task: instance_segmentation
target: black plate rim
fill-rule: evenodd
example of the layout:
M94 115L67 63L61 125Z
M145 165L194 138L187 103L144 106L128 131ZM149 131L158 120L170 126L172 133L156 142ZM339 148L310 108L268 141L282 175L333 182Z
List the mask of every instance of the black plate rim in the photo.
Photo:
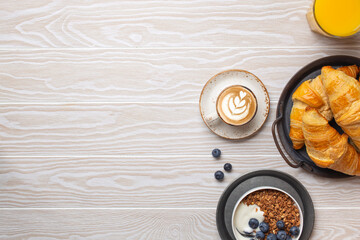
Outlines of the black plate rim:
M288 174L280 171L272 170L259 170L252 172L248 173L238 178L231 183L229 185L223 192L220 197L217 205L216 214L216 221L217 229L221 239L226 240L233 240L229 234L226 229L225 222L222 226L220 221L225 221L224 215L224 211L226 204L227 200L234 189L242 182L246 180L254 177L263 176L270 176L279 178L289 183L299 194L301 198L304 207L304 211L310 211L306 213L309 218L313 219L309 223L311 227L309 234L310 237L314 227L315 219L315 211L313 202L309 193L300 181ZM305 218L305 212L303 217Z
M283 126L283 121L285 117L285 109L284 107L286 98L294 89L301 80L303 80L302 76L310 74L314 68L320 68L326 65L340 65L360 63L360 58L355 56L345 55L333 55L331 56L324 57L313 61L303 67L295 73L285 86L281 94L277 105L276 114L276 119L282 116L282 119L278 122L277 127L277 132L280 143L282 147L292 160L298 164L301 163L301 167L307 171L311 172L324 177L337 178L341 178L354 177L349 175L332 170L318 167L315 164L309 165L307 161L296 155L291 151L289 146L292 146L285 137Z

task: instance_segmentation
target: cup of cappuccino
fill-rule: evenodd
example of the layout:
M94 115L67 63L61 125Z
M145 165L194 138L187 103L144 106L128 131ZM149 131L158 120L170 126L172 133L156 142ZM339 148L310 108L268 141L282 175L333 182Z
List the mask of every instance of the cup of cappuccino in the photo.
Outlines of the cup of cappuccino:
M224 89L219 95L216 102L216 108L218 116L220 117L222 121L229 125L236 126L241 126L249 122L253 119L256 114L257 110L257 101L255 96L250 89L240 85L233 85Z

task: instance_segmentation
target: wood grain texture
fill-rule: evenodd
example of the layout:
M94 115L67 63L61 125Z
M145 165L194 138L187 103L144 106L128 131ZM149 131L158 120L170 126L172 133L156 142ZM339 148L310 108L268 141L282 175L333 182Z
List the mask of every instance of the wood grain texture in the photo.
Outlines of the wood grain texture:
M139 210L133 209L125 210L127 209L84 209L20 210L0 210L1 215L0 220L0 239L7 240L29 239L34 240L38 240L49 239L53 240L72 239L80 240L85 239L100 240L104 239L113 240L123 239L130 240L144 240L153 239L160 240L183 239L189 240L198 239L220 239L216 230L215 215L215 209L143 209ZM339 212L331 209L317 209L315 227L312 236L310 240L322 239L335 240L341 239L352 240L357 240L359 236L358 229L358 223L360 220L360 211L343 209L342 214L347 217L339 221Z
M311 0L300 1L267 0L239 1L211 1L207 0L165 1L132 1L101 0L93 1L71 1L39 0L34 3L18 4L14 2L3 1L0 5L1 12L0 17L0 47L14 48L37 47L102 47L200 47L269 46L273 47L294 46L320 46L339 45L338 41L321 36L310 31L305 15L310 6ZM353 38L343 40L340 45L358 46L360 35Z
M175 210L162 210L158 209L148 210L143 209L139 210L134 209L130 210L116 210L110 209L92 210L73 209L69 210L0 210L0 239L8 240L23 239L39 240L46 239L88 239L127 240L154 239L158 240L163 239L218 239L214 219L214 210L185 210L181 209Z
M269 118L260 131L255 136L245 140L235 141L223 139L213 134L202 121L199 111L198 104L194 103L120 103L116 104L104 103L96 104L43 104L35 105L29 104L25 105L21 104L3 105L0 109L0 132L1 140L0 151L2 156L78 156L101 155L170 155L177 154L190 156L195 155L208 155L214 147L219 147L227 154L231 155L240 154L257 154L259 150L259 142L261 142L262 154L278 154L272 139L270 128L275 116L274 105L273 103Z
M360 35L342 40L325 38L310 31L305 16L312 0L300 1L267 0L239 1L193 0L171 1L124 0L80 1L37 0L21 2L0 1L0 240L115 239L219 239L215 223L215 208L221 193L231 181L248 172L261 169L273 169L287 172L301 181L312 196L316 210L316 225L312 239L341 239L354 240L359 238L360 205L360 178L334 179L317 177L300 169L290 169L280 157L272 139L270 127L274 120L277 100L284 86L297 70L313 60L329 55L342 54L360 56ZM253 137L242 141L229 141L215 136L207 129L200 116L197 102L204 83L217 72L232 68L246 69L258 76L267 87L272 101L269 119L259 133ZM221 182L215 181L213 175L226 162L231 162L235 168ZM211 158L211 150L217 146L223 152L221 161Z
M247 173L262 169L271 169L286 172L300 180L308 190L314 202L315 207L358 207L360 203L360 194L357 190L360 186L360 178L332 179L316 176L301 169L292 169L278 156L247 155L239 156L229 156L224 152L221 160L216 160L211 156L159 156L79 157L3 157L0 161L0 207L5 208L19 207L23 208L34 207L38 208L61 207L120 207L133 208L144 207L148 208L171 207L216 208L217 202L226 186L239 177ZM213 175L216 170L222 169L225 162L231 162L233 166L233 171L226 174L223 182L216 181Z
M320 51L316 49L190 49L186 50L172 49L161 49L101 50L32 50L0 51L0 103L27 102L147 102L198 102L199 96L203 86L207 80L220 71L234 68L245 69L257 75L265 84L269 92L272 101L277 101L285 85L298 70L313 60L330 55L343 54L360 56L360 50L330 49Z

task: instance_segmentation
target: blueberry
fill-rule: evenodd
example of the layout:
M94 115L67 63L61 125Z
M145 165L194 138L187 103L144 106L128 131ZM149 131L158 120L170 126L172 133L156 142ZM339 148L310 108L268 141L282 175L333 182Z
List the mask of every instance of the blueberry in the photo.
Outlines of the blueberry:
M224 163L224 170L229 172L230 171L232 170L232 165L230 163L226 163L225 165Z
M220 149L216 149L218 148L214 149L213 148L212 153L213 157L218 158L220 157L221 153Z
M277 240L277 238L275 234L270 233L270 235L269 233L266 239L267 240Z
M287 236L286 232L283 230L279 230L281 231L278 231L277 235L277 239L280 240L286 240Z
M248 225L249 223L249 225L252 229L256 229L259 225L259 221L257 219L253 218L252 217L249 221Z
M260 230L265 233L267 233L269 230L269 225L265 222L261 222L259 225Z
M224 177L224 173L223 172L219 170L220 171L216 171L214 175L217 180L222 180Z
M292 240L292 237L289 235L287 235L286 240Z
M279 221L277 221L276 226L279 227L277 228L281 230L285 228L285 225L283 221L281 220Z
M298 236L300 232L300 229L296 226L294 226L290 228L290 234L293 236Z
M265 234L261 231L257 231L259 232L256 232L256 238L259 239L264 239L265 238Z

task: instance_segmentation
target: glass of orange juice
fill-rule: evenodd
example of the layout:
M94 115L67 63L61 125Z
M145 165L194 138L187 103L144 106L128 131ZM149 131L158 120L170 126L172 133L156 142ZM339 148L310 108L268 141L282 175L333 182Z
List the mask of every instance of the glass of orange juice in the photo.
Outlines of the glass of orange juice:
M360 0L314 0L313 4L308 13L307 14L307 19L312 30L326 36L331 37L339 38L348 37L353 35L360 31Z

